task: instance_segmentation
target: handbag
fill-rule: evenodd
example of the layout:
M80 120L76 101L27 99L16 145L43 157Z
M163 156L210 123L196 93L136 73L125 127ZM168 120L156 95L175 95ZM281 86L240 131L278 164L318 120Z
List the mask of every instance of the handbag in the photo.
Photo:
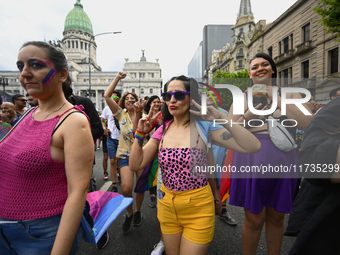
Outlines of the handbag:
M214 199L215 211L215 215L220 215L222 211L222 201L220 189L220 185L214 175L212 178L208 178L208 181L210 185ZM208 140L207 140L199 126L198 126L196 122L196 127L199 134L204 142L207 146L208 152L208 165L211 166L215 166L215 161L214 159L212 146L209 138Z
M268 120L267 125L270 138L273 143L276 147L282 151L287 152L288 152L297 147L295 140L287 129L278 121L271 115L269 117L268 115Z

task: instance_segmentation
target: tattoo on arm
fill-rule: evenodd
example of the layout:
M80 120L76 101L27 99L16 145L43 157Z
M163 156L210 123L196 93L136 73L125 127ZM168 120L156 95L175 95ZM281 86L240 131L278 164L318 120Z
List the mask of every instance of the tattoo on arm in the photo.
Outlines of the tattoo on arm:
M222 133L221 136L222 140L228 140L232 138L233 137L231 133L228 131L226 131Z
M143 147L143 140L139 140L138 138L138 145L141 147Z

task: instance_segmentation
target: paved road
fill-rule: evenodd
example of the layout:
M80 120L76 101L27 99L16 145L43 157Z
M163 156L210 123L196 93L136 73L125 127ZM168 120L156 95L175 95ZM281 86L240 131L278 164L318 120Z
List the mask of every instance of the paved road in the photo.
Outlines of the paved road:
M110 226L109 231L110 240L108 245L102 250L96 250L95 246L83 241L77 254L82 255L102 255L107 254L114 255L147 255L151 253L153 247L159 240L159 232L156 221L156 210L148 206L150 194L146 191L144 202L142 208L142 224L137 228L132 228L129 233L123 234L122 229L122 225L124 221L124 213L118 217L114 223ZM241 207L228 206L229 212L237 221L238 225L234 227L228 225L216 217L216 223L214 239L209 250L209 255L237 255L242 254L242 241L241 237L242 227L244 220L244 213ZM94 174L97 180L98 189L109 187L109 182L103 180L102 165L102 149L96 151L96 164L94 168ZM295 240L293 237L284 237L281 254L287 255ZM263 230L256 254L261 255L267 254L266 247L265 235ZM118 192L121 193L121 187L118 183ZM287 225L288 215L286 215L285 222L285 226Z

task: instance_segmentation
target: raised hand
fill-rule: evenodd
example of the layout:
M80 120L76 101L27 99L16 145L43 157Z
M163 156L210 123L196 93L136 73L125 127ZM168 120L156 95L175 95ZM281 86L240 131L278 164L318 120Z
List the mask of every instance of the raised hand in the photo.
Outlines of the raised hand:
M137 129L142 132L145 133L149 133L154 127L152 123L154 122L161 113L162 112L159 112L155 115L152 118L152 114L154 105L152 105L150 109L149 114L145 117L141 118L138 123Z
M128 75L124 72L121 71L117 73L116 78L116 79L120 80L125 78L125 77Z
M141 98L136 102L134 104L134 109L136 114L140 114L143 110L147 102L147 101L142 102L142 98Z
M204 120L209 121L214 121L214 119L219 119L223 118L222 114L215 108L212 106L208 106L207 109L207 113L206 115L202 115L201 113L201 106L194 100L192 100L192 102L200 111L188 110L192 113L199 116L203 117Z

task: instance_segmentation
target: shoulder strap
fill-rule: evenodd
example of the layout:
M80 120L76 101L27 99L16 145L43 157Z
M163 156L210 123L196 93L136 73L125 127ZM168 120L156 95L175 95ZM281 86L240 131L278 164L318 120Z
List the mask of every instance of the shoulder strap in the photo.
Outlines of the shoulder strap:
M53 135L61 125L71 114L79 112L79 113L83 113L79 111L74 111L69 113L68 113L62 121L57 125L53 131L51 136L53 136Z
M34 109L37 107L32 107L30 108L24 112L24 114L22 116L16 123L6 134L0 141L0 144L14 129L24 118L25 117Z

